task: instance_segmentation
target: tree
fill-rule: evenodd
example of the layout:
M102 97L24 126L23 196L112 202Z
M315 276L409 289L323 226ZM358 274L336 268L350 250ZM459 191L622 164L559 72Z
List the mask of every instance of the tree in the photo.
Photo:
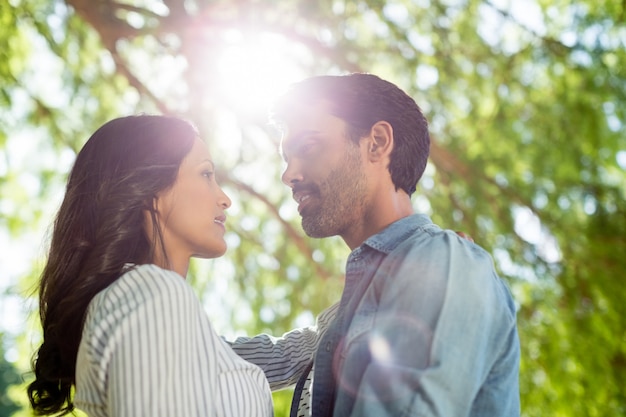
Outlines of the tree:
M7 395L8 387L15 385L19 383L19 375L12 363L8 362L5 358L4 339L4 335L0 331L0 414L8 416L19 409L19 406Z
M0 207L0 227L16 238L49 220L52 210L46 201L57 201L72 156L98 124L119 114L141 111L182 114L196 122L223 167L219 177L235 203L230 213L229 253L225 259L196 263L190 277L209 305L221 305L223 311L208 311L226 332L282 332L306 321L339 297L346 250L338 240L310 240L302 234L286 188L278 183L281 167L276 154L277 136L266 124L266 112L250 93L243 103L225 93L221 66L239 46L272 44L281 51L263 50L272 59L281 59L299 75L361 71L374 72L397 83L415 97L430 121L433 140L430 165L414 200L417 209L428 213L441 225L465 231L489 251L518 301L522 357L521 383L523 414L566 416L616 415L626 413L626 396L619 387L626 374L625 291L618 278L626 271L626 133L626 90L625 5L618 0L542 1L511 2L491 0L378 1L207 1L22 0L0 3L0 92L0 138L6 163L0 166L3 203ZM16 139L34 141L43 156L27 168L18 165L12 155ZM252 89L271 62L260 56L255 66L241 72L240 83ZM276 396L277 406L282 411L290 395ZM227 294L226 301L214 304L216 294ZM227 285L215 277L232 277Z

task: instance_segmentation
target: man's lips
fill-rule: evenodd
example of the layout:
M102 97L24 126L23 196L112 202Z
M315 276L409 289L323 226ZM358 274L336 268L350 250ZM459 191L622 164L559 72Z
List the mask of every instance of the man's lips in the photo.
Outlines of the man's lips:
M301 215L303 210L312 200L313 190L309 189L294 189L293 194L293 198L298 204L298 210Z
M302 193L294 193L293 197L295 201L299 204L300 204L310 198L310 194L305 192L300 192Z

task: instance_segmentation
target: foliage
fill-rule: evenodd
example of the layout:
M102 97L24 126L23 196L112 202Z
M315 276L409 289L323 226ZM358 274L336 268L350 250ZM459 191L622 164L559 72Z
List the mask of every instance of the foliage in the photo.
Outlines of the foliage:
M4 344L4 337L3 333L0 333L0 414L8 416L19 409L18 405L7 395L8 387L19 383L19 376L17 370L12 365L12 364L5 359Z
M303 236L286 187L281 186L277 136L266 124L266 108L255 106L251 93L242 103L225 94L219 69L228 48L266 38L280 39L285 65L293 61L302 75L367 70L394 81L414 96L429 118L433 140L430 164L414 200L416 209L429 213L438 224L468 232L490 252L519 304L519 324L523 350L521 382L523 416L593 416L626 414L626 397L621 386L626 374L626 291L619 278L626 272L626 9L620 0L574 0L509 2L502 0L274 1L262 0L215 1L137 0L11 0L0 3L0 231L14 239L35 235L49 223L74 154L92 130L112 116L139 111L182 114L196 123L221 165L220 178L234 203L229 213L229 252L224 259L194 263L190 276L216 324L226 334L269 332L276 334L313 321L313 316L339 298L346 249L338 239L312 240ZM262 84L259 74L273 63L269 58L241 71L240 83ZM41 253L32 250L35 264L15 275L24 289L32 285ZM289 390L276 395L277 416L289 407ZM20 145L32 152L28 158L15 156Z

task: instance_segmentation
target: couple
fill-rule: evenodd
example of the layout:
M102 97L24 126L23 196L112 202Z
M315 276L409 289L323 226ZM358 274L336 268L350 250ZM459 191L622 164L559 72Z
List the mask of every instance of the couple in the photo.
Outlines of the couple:
M40 311L44 338L34 363L35 379L27 388L35 412L46 415L71 411L74 403L91 416L272 416L271 389L296 383L291 415L336 416L519 416L519 345L513 300L495 271L490 256L475 244L433 224L426 216L413 213L410 197L425 168L429 151L427 123L415 101L394 85L371 74L314 77L294 85L276 105L274 118L283 128L282 152L287 165L281 180L292 189L306 233L312 237L341 236L351 250L346 267L344 290L340 302L319 316L317 327L293 330L279 338L261 335L225 343L215 332L195 294L185 280L190 257L214 258L225 254L225 212L231 202L216 182L212 157L192 126L179 119L160 116L134 116L113 120L95 132L77 156L55 224L48 259L40 282Z

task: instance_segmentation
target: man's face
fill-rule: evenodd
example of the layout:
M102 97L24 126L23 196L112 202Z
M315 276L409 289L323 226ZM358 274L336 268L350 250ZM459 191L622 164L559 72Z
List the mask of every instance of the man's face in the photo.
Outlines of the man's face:
M342 120L328 113L329 105L321 101L298 109L297 115L286 121L286 131L282 143L283 157L288 164L282 176L282 181L292 189L294 198L298 204L298 209L302 219L302 226L307 235L318 238L339 235L345 238L351 230L363 221L367 183L362 162L360 147L348 138L348 125Z

